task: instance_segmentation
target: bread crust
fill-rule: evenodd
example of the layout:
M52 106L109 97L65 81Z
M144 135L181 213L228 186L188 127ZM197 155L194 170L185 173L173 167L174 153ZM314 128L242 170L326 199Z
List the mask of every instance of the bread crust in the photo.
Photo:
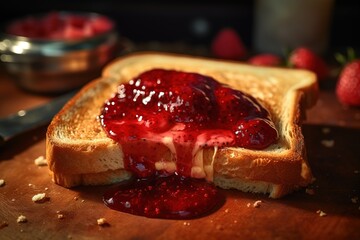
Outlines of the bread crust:
M226 61L176 54L170 54L151 52L141 52L118 58L106 66L101 77L85 85L62 109L53 119L48 127L46 137L46 156L51 174L54 182L65 187L71 187L79 185L92 185L109 184L127 179L131 174L124 170L123 155L120 145L107 137L97 118L101 107L106 100L111 97L120 83L127 81L142 72L156 67L193 72L211 76L220 81L256 97L269 111L280 136L278 142L263 150L253 150L242 148L202 149L202 155L206 164L212 168L211 180L218 186L224 188L233 188L244 191L268 193L271 198L279 198L299 188L308 185L312 180L312 174L307 159L303 136L301 130L301 124L306 116L306 110L315 104L318 96L318 87L315 74L309 71L271 67L259 67L233 61Z

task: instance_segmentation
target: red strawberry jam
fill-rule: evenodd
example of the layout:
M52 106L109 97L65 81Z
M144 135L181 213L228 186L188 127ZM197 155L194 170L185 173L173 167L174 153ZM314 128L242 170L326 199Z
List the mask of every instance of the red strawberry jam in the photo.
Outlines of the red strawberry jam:
M202 216L206 213L210 213L220 206L224 199L212 184L208 184L201 179L194 179L173 174L168 176L145 178L147 179L136 179L132 185L124 184L112 189L104 194L104 198L105 202L110 208L124 212L137 215L141 215L152 218L179 219L188 219Z
M213 78L195 73L182 72L173 70L153 69L141 74L125 84L120 85L115 95L104 104L100 117L101 123L110 138L120 143L123 151L125 168L133 173L137 178L132 184L120 187L105 194L104 199L106 205L113 209L142 216L164 218L192 218L202 215L210 211L223 200L212 183L212 173L206 170L201 158L196 157L204 148L223 147L242 147L252 149L264 149L276 141L278 134L268 112L254 97L220 83Z
M13 21L8 25L6 30L8 34L32 38L51 40L75 40L99 35L111 30L113 27L113 22L109 19L107 17L93 14L88 16L83 14L69 13L63 12L65 13L53 11L43 15L29 16Z

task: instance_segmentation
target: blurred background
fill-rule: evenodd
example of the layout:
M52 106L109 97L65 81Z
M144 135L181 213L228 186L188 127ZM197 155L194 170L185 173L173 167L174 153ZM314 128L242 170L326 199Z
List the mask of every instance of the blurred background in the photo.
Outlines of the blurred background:
M310 17L306 16L307 10L298 4L299 2L305 5L309 2L316 2L320 4L312 15L327 19L323 26L326 35L326 52L333 51L351 46L358 50L360 43L360 34L356 26L360 23L360 5L358 1L342 0L331 0L299 1L295 6L292 0L288 1L280 0L264 1L258 0L219 1L215 3L207 3L207 1L198 1L194 3L188 3L184 1L141 1L137 0L127 1L103 0L53 0L49 1L41 0L25 1L18 4L2 6L0 20L3 24L12 19L29 14L42 13L54 10L89 11L101 13L110 17L116 21L118 32L123 36L135 43L141 43L153 41L160 42L181 42L187 44L208 46L218 31L224 27L232 27L236 29L247 47L255 51L259 49L255 38L259 37L256 33L259 18L258 14L262 11L262 16L268 18L271 14L266 6L258 6L266 1L277 9L291 7L292 14L301 15L293 20L302 25L308 25ZM323 16L322 12L329 12L330 16ZM288 24L292 22L288 20L281 20ZM262 19L265 21L275 21L277 20ZM264 11L268 13L269 16L264 16Z
M360 56L360 34L357 26L360 22L360 1L340 0L245 0L231 1L225 0L217 2L197 1L193 3L185 1L150 1L138 0L126 1L104 0L54 0L50 1L40 0L34 0L3 6L0 11L0 26L2 31L14 20L30 16L39 15L57 11L80 12L92 12L102 14L113 20L115 24L115 31L119 36L121 48L120 52L109 50L106 54L98 53L110 59L115 56L145 50L188 54L245 61L259 53L272 53L281 57L281 65L309 69L315 72L319 79L326 79L332 81L320 81L320 87L330 89L334 88L342 66L335 57L336 53L346 54L347 48L352 48L355 56ZM1 61L7 62L7 66L13 75L9 79L15 80L20 87L37 92L61 92L78 86L100 75L102 67L106 62L98 62L102 59L94 49L94 55L83 57L84 64L68 52L68 58L43 57L43 59L37 58L30 54L7 53L1 56ZM323 71L325 77L320 76L321 67L314 64L310 67L300 66L293 62L289 64L290 52L300 46L308 47L319 55L328 64L329 68ZM241 45L231 33L222 34L224 29L231 29L241 40ZM302 56L299 64L311 64L311 60L304 63ZM41 49L32 43L31 50ZM2 43L3 48L9 42L6 38ZM70 68L64 71L63 65ZM28 60L17 60L24 57ZM62 69L56 72L55 68ZM13 46L8 48L16 50ZM15 41L15 47L19 44ZM87 46L86 42L81 46Z

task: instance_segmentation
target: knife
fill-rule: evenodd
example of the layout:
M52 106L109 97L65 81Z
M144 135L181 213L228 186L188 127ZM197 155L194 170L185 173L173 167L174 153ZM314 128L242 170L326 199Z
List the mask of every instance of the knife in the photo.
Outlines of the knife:
M9 140L23 133L36 128L44 125L50 122L57 112L58 113L65 104L77 91L71 91L52 100L50 102L40 106L26 110L22 110L14 114L12 114L3 118L0 118L0 145L2 145Z

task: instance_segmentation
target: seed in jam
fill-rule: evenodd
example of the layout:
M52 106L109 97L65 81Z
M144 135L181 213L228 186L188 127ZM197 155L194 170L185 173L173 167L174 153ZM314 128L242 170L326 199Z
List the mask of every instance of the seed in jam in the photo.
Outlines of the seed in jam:
M191 211L187 215L193 217L204 213L205 205L217 205L201 197L190 197L185 200L179 197L173 198L174 194L190 196L201 189L206 189L201 192L210 196L217 195L216 190L211 184L212 176L207 175L202 163L194 169L194 158L201 148L220 147L242 147L252 149L263 149L274 143L278 139L278 134L268 112L254 97L223 84L210 77L201 74L161 69L152 69L141 74L130 81L119 86L117 93L104 104L100 117L102 125L109 137L118 142L121 146L124 156L124 168L132 173L139 179L131 184L105 194L104 201L108 206L121 211L149 217L181 218L183 212ZM176 206L182 206L181 211ZM156 214L158 208L161 213ZM177 193L179 185L181 190ZM162 189L165 185L167 190Z

